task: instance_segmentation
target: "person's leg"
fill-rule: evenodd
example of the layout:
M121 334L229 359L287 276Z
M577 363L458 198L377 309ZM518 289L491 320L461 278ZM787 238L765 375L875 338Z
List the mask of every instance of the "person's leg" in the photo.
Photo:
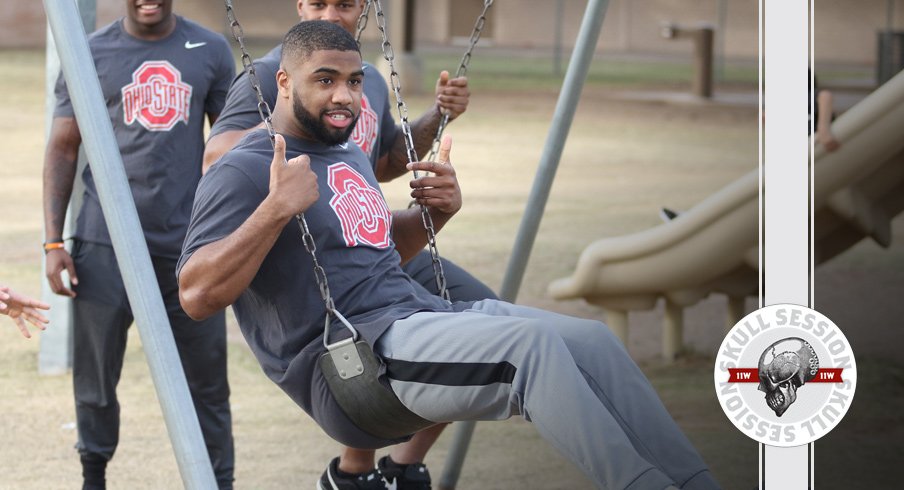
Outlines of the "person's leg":
M587 382L621 427L641 456L652 463L666 474L681 488L719 488L698 453L674 421L642 372L613 333L600 322L571 317L533 308L495 301L476 303L472 309L488 314L536 319L553 328L562 338Z
M201 321L196 321L187 316L179 302L174 260L153 256L153 263L193 402L214 472L220 489L229 489L233 487L235 461L229 400L230 390L227 374L227 358L225 310Z
M448 424L443 423L432 426L417 433L410 440L405 443L394 446L391 450L390 456L392 461L399 465L409 465L423 462L426 454L442 433L445 428Z
M496 294L486 285L450 260L441 258L448 291L453 301L477 301L485 299L497 299ZM439 292L436 283L431 254L426 250L422 250L413 258L404 264L402 268L404 272L430 292L430 293L438 296Z
M429 474L422 464L427 453L448 424L438 424L414 435L409 441L393 447L390 456L390 463L396 463L392 469L399 473L399 479L404 486L403 475L409 474L406 470L408 465L419 465L413 473L420 478L419 484L429 484ZM441 259L448 289L452 298L457 301L474 301L484 299L495 299L496 295L490 288L449 260ZM423 250L403 266L403 270L413 279L434 295L438 294L431 255L427 250ZM373 469L375 451L344 447L341 453L337 468L344 473L355 476L366 473ZM320 479L324 480L329 474L329 466Z
M642 457L607 408L589 386L561 337L540 320L487 315L475 312L458 313L420 313L396 322L376 343L375 349L387 364L387 375L394 392L408 408L423 418L438 421L467 420L501 420L518 413L533 422L542 436L585 473L597 486L616 489L663 489L673 481Z
M111 247L80 242L75 245L73 257L80 283L73 289L78 293L73 302L73 386L78 434L77 448L82 463L85 489L105 488L105 465L113 456L118 443L120 420L120 408L116 394L116 387L120 378L127 338L127 330L132 320L125 291Z

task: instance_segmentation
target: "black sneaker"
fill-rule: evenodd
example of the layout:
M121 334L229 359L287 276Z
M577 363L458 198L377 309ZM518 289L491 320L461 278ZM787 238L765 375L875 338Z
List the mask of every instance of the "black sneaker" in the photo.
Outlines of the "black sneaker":
M400 465L391 460L390 456L384 456L378 462L377 468L383 476L388 489L399 490L431 490L431 478L429 472L424 464L416 463L405 465Z
M377 469L361 474L355 474L341 473L338 469L339 458L337 457L331 461L319 480L317 485L318 490L385 490L387 487L380 473Z
M87 453L80 455L80 459L82 467L83 483L82 490L106 490L105 479L105 469L108 461L101 456L94 454Z

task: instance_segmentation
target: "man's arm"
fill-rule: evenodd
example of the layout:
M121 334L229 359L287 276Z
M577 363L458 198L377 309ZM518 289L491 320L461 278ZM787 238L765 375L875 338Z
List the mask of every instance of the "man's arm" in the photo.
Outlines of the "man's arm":
M215 125L211 123L211 129L203 156L202 174L221 157L230 150L250 131L262 126L261 118L258 109L257 95L246 72L240 72L228 88L223 106ZM278 57L271 52L264 58L254 62L263 98L272 108L275 103L277 90L275 76L279 64Z
M205 147L203 158L202 174L207 172L210 166L214 164L220 157L230 150L248 133L260 126L260 125L246 129L238 130L226 130L211 136L208 140Z
M222 239L207 244L197 249L182 266L179 273L179 292L181 305L188 315L195 319L203 319L233 303L251 282L279 235L290 219L312 205L319 197L315 174L310 168L310 159L303 155L286 162L285 157L285 140L277 134L273 160L271 164L268 195L247 219L234 231Z
M447 134L443 139L438 155L439 162L416 162L408 166L408 170L415 170L434 173L433 175L421 176L410 183L412 190L411 195L417 204L426 206L434 226L434 231L438 233L462 206L461 192L455 172L449 160L451 145L451 137ZM421 214L420 206L393 212L393 240L403 263L412 258L427 245L427 238Z
M43 187L43 197L45 221L45 243L62 242L63 232L67 208L71 195L77 168L78 149L81 142L80 132L74 117L54 117L52 124L44 160ZM68 272L72 284L77 285L78 281L71 256L63 247L46 251L46 274L52 291L57 294L74 297L76 293L64 284L61 274L64 269Z
M444 113L448 113L450 122L466 111L469 101L470 94L466 77L462 77L450 79L448 71L442 71L436 85L436 97L434 105L415 121L410 124L415 151L419 157L423 157L430 149ZM408 172L407 166L408 160L404 135L399 127L395 139L389 152L379 157L375 171L378 181L383 182L388 182Z

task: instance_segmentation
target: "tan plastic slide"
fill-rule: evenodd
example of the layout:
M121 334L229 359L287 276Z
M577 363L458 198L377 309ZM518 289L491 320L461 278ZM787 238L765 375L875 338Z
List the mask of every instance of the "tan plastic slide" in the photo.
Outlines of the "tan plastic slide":
M758 172L754 170L723 188L669 222L632 235L601 239L591 244L582 252L572 276L553 281L548 288L550 296L559 300L581 298L606 310L608 324L623 341L627 339L627 311L653 308L661 296L667 301L663 336L663 356L670 361L682 346L682 310L715 292L729 297L728 321L732 324L741 318L745 297L756 294L758 287ZM904 73L901 73L838 118L831 129L843 146L835 152L826 152L817 144L815 163L814 196L815 262L820 265L868 236L885 248L891 241L891 221L904 207Z

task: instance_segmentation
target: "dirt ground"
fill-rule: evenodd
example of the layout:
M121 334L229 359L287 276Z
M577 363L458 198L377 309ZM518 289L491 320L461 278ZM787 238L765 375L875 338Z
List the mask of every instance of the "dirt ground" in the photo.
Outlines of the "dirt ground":
M522 303L591 318L605 319L602 311L583 302L553 302L544 292L550 280L569 275L582 248L597 238L627 234L657 225L659 207L687 208L757 165L756 111L753 107L709 106L624 101L609 89L591 86L584 92L518 300ZM819 488L896 488L904 472L897 463L904 447L900 409L904 400L904 369L900 354L904 288L904 221L895 221L893 245L888 251L864 242L816 271L816 306L842 327L858 355L860 382L857 400L839 428L817 444L816 466ZM556 93L497 90L474 93L470 111L448 129L454 137L453 155L467 206L440 235L440 251L497 289L500 285L556 101ZM669 409L726 488L752 489L756 484L757 446L734 429L718 407L712 388L712 357L723 336L725 300L714 296L685 311L687 352L673 367L658 362L662 308L631 313L629 352L640 362ZM22 340L8 320L0 317L0 489L78 489L80 467L72 447L76 439L70 375L43 378L35 373L39 339ZM0 183L0 281L32 295L40 294L41 172L44 138L42 61L7 53L0 60L12 65L0 97ZM231 325L229 370L237 454L236 488L259 489L310 488L338 448L262 374L235 327ZM132 331L119 391L123 415L120 446L108 472L110 488L159 489L179 488L180 481L136 329ZM503 489L590 488L586 479L542 441L529 423L516 420L478 425L458 488ZM426 461L438 482L453 428L443 436ZM383 189L393 205L406 204L405 181ZM423 97L409 100L414 115L427 104Z

